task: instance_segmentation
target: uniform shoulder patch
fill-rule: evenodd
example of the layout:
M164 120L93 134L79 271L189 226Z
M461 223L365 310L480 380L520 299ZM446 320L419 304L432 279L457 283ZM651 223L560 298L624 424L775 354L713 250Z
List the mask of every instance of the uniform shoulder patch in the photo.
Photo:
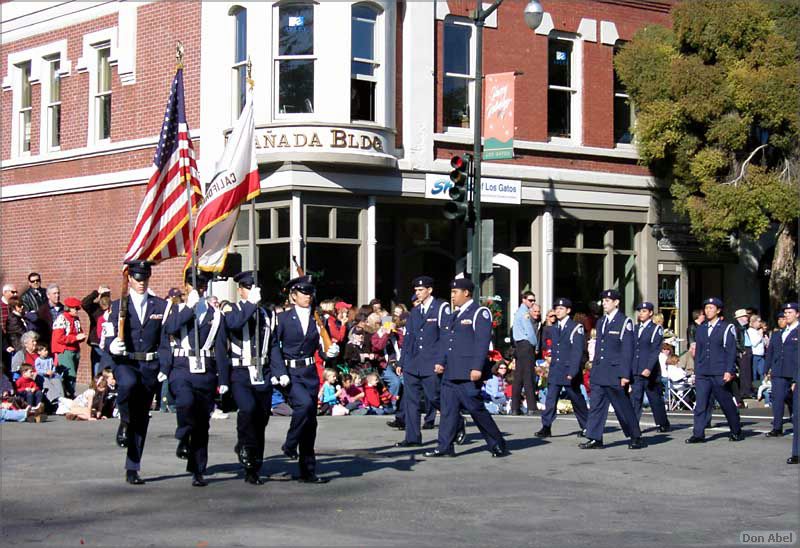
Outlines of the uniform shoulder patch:
M579 334L583 334L584 332L584 328L582 324L578 324L575 329L575 332Z
M629 331L633 331L632 322L630 319L626 319L625 324L625 330Z
M487 310L483 310L482 313L482 317L487 320L490 319L490 312Z

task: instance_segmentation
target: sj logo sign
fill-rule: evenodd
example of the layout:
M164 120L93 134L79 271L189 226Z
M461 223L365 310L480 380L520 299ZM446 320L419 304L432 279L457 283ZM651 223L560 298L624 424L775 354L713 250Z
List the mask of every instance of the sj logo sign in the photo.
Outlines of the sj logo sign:
M496 203L517 204L521 204L521 181L514 180L483 178L481 190L482 203ZM426 174L426 198L445 200L449 199L449 189L453 186L447 174Z

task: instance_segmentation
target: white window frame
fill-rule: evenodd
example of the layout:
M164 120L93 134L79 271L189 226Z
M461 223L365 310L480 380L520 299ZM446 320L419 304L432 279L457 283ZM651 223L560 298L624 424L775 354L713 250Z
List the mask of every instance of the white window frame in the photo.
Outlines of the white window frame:
M354 79L372 82L375 84L374 97L375 102L374 113L374 120L355 119L351 111L350 118L352 122L380 125L379 121L384 119L383 112L383 86L385 81L384 72L384 58L385 54L383 46L385 42L383 34L385 13L382 7L370 2L359 2L351 5L351 35L353 21L357 20L373 24L373 59L366 59L353 56L351 43L351 81ZM361 6L366 7L374 11L376 15L375 21L358 18L352 15L353 8ZM373 65L373 76L352 73L352 62L359 62Z
M578 35L553 31L548 36L548 56L549 54L549 40L560 40L572 43L572 52L570 62L570 87L556 86L550 86L548 73L547 78L547 90L570 91L570 137L568 138L548 135L548 141L555 144L570 145L582 145L582 91L583 87L582 72L582 48L583 42Z
M112 69L111 74L111 79L113 83L113 68L118 66L119 49L117 45L117 27L111 27L84 35L82 54L75 65L77 73L88 72L89 76L89 87L87 95L88 114L87 127L87 146L106 145L112 141L113 137L106 139L99 139L98 134L99 121L96 110L96 95L99 64L98 50L106 47L110 48L109 64Z
M468 81L468 86L467 97L469 104L469 126L465 128L460 126L447 126L443 116L443 131L446 133L469 135L473 135L473 122L475 119L475 83L476 61L476 30L474 25L471 20L447 15L444 20L444 26L451 25L457 25L469 27L471 31L469 44L470 58L469 74L444 72L444 57L446 54L444 42L444 28L442 36L443 57L442 100L442 107L444 104L444 80L449 77L461 78Z
M247 43L248 14L247 9L239 5L235 5L230 8L228 14L231 19L232 31L231 35L233 48L232 55L233 61L231 65L231 91L232 89L231 103L232 121L236 121L241 113L245 103L239 104L239 100L242 90L246 95L246 90L239 89L239 72L242 70L246 71L249 49ZM245 32L245 49L243 59L237 60L238 30L238 14L243 12ZM247 87L246 76L244 86Z
M631 143L626 143L618 142L615 135L614 140L615 148L624 149L635 149L635 136L633 132L633 128L635 124L636 114L634 106L630 99L628 92L617 92L616 87L613 91L614 99L623 98L627 100L630 111L630 119ZM621 40L617 40L613 47L612 58L612 85L613 85L616 68L613 67L613 57L615 56L617 51L625 42ZM612 110L612 119L616 121L616 114L615 110ZM612 105L612 109L615 109L616 101ZM615 131L616 127L612 129Z
M61 110L62 103L61 96L61 78L63 73L62 60L60 54L55 54L44 58L46 76L43 80L42 90L43 106L42 110L44 114L42 122L42 130L45 134L42 140L44 144L44 151L53 152L61 150L60 144L61 140ZM56 107L58 108L59 114L59 143L54 145L53 138L53 133ZM52 98L53 83L56 78L59 82L59 97L55 102ZM59 67L55 68L57 62Z
M318 108L317 92L319 88L317 84L318 74L317 66L319 47L319 32L317 31L318 15L317 3L312 1L280 3L274 5L273 20L273 93L274 101L272 108L274 120L312 120L318 117ZM280 62L285 61L306 60L314 62L314 87L312 107L313 112L288 113L279 111L280 93ZM306 6L312 9L314 25L313 34L313 53L309 55L279 55L280 47L280 9L291 6Z
M18 156L30 156L32 147L32 133L33 121L32 117L33 107L32 102L33 98L32 87L33 60L28 60L16 65L15 69L18 76L17 83L17 92L18 98L15 102L16 135L17 153ZM27 71L28 91L30 98L27 106L23 106L23 99L24 95L23 84ZM26 133L26 125L25 120L26 114L28 118L27 129L28 130L27 141L28 148L25 151Z
M112 56L111 44L107 42L98 43L93 45L95 52L95 67L93 71L94 77L91 86L92 107L94 111L94 126L93 131L95 143L107 143L112 140L111 127L111 119L108 120L109 130L109 135L101 138L101 132L103 119L102 98L107 97L111 100L113 106L112 87L113 72L111 60ZM108 58L107 62L109 67L108 89L103 91L99 89L100 84L101 56L101 52L108 49Z

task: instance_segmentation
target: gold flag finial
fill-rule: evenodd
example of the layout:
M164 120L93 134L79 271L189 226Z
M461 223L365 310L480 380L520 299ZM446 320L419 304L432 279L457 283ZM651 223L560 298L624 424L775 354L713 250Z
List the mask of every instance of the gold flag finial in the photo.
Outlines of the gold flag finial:
M183 68L184 46L182 42L178 41L176 45L176 61L178 68Z
M250 90L252 90L254 86L254 81L252 78L252 62L250 57L248 54L248 57L246 67L246 77Z

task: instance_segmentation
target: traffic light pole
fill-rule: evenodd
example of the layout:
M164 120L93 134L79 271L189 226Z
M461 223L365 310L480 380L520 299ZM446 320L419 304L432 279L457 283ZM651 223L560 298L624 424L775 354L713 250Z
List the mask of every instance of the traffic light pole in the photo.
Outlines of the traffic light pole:
M499 7L503 0L495 0L488 9L482 10L482 0L476 0L476 8L473 19L476 31L475 106L474 111L475 115L473 140L474 164L473 189L474 227L472 233L472 279L475 285L474 300L479 303L481 290L482 237L481 214L481 166L482 158L483 72L482 62L483 30L486 19Z

